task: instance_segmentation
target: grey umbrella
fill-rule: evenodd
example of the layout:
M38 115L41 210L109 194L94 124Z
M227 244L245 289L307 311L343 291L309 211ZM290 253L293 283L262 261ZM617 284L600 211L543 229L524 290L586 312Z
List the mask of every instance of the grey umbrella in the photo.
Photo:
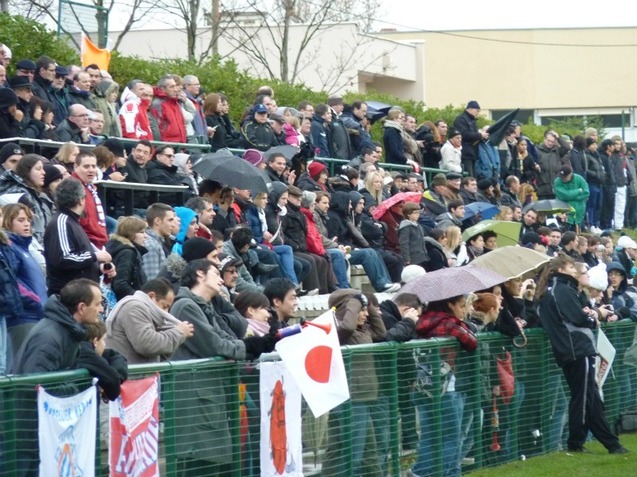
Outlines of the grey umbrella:
M241 189L248 189L254 192L268 192L271 184L271 181L265 173L248 162L242 159L230 155L224 156L206 155L192 168L203 177L214 180L222 184Z

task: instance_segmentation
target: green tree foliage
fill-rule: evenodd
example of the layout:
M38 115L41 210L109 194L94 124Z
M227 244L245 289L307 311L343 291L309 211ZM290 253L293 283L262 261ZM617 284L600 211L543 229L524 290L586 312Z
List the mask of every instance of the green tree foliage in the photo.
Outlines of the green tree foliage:
M44 55L51 57L57 62L64 65L77 64L79 60L78 53L64 41L58 38L55 33L47 29L44 25L17 15L13 16L6 13L0 13L0 42L9 46L12 51L13 62L9 67L8 77L13 74L17 60L28 58L34 60Z

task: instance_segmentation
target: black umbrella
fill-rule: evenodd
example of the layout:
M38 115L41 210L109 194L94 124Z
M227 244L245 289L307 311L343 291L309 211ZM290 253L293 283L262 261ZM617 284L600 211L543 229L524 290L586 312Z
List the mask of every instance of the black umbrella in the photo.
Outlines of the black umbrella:
M281 146L276 146L271 148L264 152L264 156L268 159L272 154L279 153L284 155L287 161L291 161L294 156L301 150L297 147L289 145L283 145Z
M392 105L385 103L377 101L368 101L366 103L368 108L367 113L367 117L371 124L373 124L377 121L387 116L388 113L392 106Z
M523 213L526 213L528 210L532 209L539 213L547 213L545 214L564 212L570 212L573 208L567 203L558 199L545 199L543 200L539 200L526 205L523 209Z
M211 179L226 185L240 189L249 189L255 192L268 192L271 181L265 173L248 162L234 156L216 156L213 154L206 154L192 169L205 178Z
M507 127L511 125L520 109L518 108L506 114L502 117L489 126L488 130L489 136L488 142L497 147L502 141L504 138Z

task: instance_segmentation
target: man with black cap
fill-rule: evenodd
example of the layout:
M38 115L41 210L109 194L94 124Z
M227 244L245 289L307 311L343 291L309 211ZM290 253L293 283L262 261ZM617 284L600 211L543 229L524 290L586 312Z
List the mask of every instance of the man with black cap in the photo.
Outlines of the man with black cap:
M17 143L10 142L4 144L0 150L0 165L2 165L3 170L10 170L15 171L18 162L24 154L24 153Z
M246 123L242 128L242 136L244 148L248 149L250 148L262 151L266 151L272 147L280 145L268 121L268 110L266 106L262 104L258 104L253 111L254 116L252 120Z
M22 118L21 112L17 110L18 98L13 90L9 88L0 88L0 139L16 137L22 137L23 133L21 128L20 121Z
M220 261L219 268L224 285L228 292L228 301L233 302L237 294L236 291L236 287L239 277L239 267L243 266L243 261L230 255L222 254L219 256Z
M15 74L18 76L22 76L27 77L29 81L33 81L36 68L36 64L32 60L28 59L20 59L16 64L16 70Z
M440 150L441 158L439 166L442 169L452 172L459 173L463 172L462 154L463 146L462 147L463 138L459 130L451 128L449 132L447 140Z
M27 129L30 125L31 120L30 115L30 104L33 94L32 84L25 76L14 76L9 79L9 87L14 90L18 99L17 109L21 114L22 118L19 121L25 137L38 138L40 132L37 127L27 135ZM41 126L42 130L44 126L42 122Z
M488 139L489 135L486 131L479 132L477 126L477 117L480 111L480 106L477 101L471 99L468 103L464 112L457 117L454 122L454 127L459 131L462 136L462 164L464 171L470 175L475 177L474 164L478 157L478 148L480 141Z
M557 198L567 203L572 207L572 211L568 213L567 223L569 229L578 232L581 228L585 218L586 208L586 204L590 194L588 185L586 181L582 176L575 174L570 166L565 165L560 168L558 177L555 178L553 187Z
M460 193L460 191L462 180L462 174L453 172L449 172L446 174L447 184L447 191L446 198L449 200L462 200L464 203L464 200Z

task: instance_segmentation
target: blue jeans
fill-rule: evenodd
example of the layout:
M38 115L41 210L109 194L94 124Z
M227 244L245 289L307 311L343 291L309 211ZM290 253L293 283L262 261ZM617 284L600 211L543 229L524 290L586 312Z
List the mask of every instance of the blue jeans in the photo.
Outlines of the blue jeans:
M360 249L352 250L350 254L350 263L353 265L362 265L373 287L377 292L381 292L391 283L389 274L383 261L375 250L369 248L365 249Z
M461 473L461 458L462 422L466 395L460 392L447 392L441 398L440 408L442 452L442 468L444 477L459 477ZM436 417L433 405L431 401L418 396L414 400L419 416L421 435L418 447L418 455L417 460L412 468L412 472L420 476L440 475L436 468L436 454L438 450L437 437L433 430Z
M344 252L339 249L326 249L331 259L332 268L337 280L339 288L350 288L347 273L347 261Z
M295 285L299 285L299 281L295 272L294 267L294 258L292 248L288 245L278 245L273 247L275 253L281 265L282 270L284 275L292 281Z
M589 226L594 226L599 227L600 223L600 213L602 205L602 191L600 186L594 185L589 184L589 189L590 195L587 204L587 214L588 222Z

